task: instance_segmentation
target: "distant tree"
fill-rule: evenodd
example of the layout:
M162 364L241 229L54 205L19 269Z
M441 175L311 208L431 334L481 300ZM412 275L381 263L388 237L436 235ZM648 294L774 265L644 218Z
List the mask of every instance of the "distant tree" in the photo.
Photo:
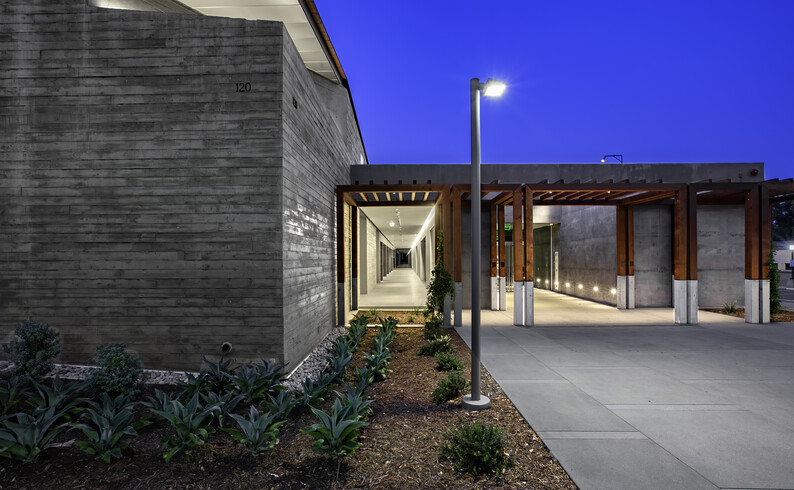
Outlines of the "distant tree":
M790 241L794 240L794 201L787 201L783 202L772 204L772 237L773 241Z

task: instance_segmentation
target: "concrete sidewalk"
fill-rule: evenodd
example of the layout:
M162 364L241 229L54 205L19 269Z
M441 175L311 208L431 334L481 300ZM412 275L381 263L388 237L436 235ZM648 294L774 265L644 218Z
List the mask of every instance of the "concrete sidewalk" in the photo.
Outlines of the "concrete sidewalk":
M752 325L719 315L702 315L700 326L651 325L635 326L544 326L525 328L512 326L512 318L504 312L482 311L482 362L581 489L794 488L794 324ZM457 331L470 344L470 322L464 313L464 326Z

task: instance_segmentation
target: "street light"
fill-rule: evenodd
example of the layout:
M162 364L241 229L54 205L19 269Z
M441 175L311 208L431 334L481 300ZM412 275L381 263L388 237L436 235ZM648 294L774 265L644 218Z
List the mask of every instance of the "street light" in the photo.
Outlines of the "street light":
M623 164L623 155L619 154L613 154L609 155L604 155L601 160L602 163L605 163L606 159L611 157Z
M480 297L480 289L481 217L481 177L480 166L481 162L480 141L480 96L501 96L506 88L506 84L489 78L484 84L477 78L472 78L470 82L471 117L471 162L472 168L471 191L472 200L471 215L472 282L471 329L472 340L471 359L471 383L472 393L461 398L463 407L469 410L483 410L490 407L490 399L486 396L482 396L480 392L480 322L481 318Z

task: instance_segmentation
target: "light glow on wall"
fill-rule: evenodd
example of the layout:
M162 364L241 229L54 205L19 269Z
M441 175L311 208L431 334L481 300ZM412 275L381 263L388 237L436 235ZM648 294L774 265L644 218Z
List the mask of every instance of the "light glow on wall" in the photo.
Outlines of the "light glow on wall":
M611 288L610 292L612 293L610 294L614 294L612 295L616 294L617 290L615 288Z
M428 215L428 216L419 232L416 237L410 248L411 252L416 247L420 239L425 233L429 227L434 217L435 211L435 207L432 207Z

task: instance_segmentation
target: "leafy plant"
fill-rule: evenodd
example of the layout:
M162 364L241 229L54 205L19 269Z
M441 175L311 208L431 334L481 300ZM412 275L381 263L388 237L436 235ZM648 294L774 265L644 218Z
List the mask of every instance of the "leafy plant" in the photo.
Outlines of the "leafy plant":
M209 375L205 372L198 373L198 375L194 375L185 371L186 381L177 381L177 386L179 390L177 398L181 400L188 400L192 399L194 395L199 394L200 396L208 394L211 390L212 386L212 380Z
M165 392L159 389L155 389L155 397L148 397L148 401L142 403L142 405L150 409L150 411L167 411L172 401L181 399L179 396L173 397L169 392Z
M737 308L736 303L735 301L731 302L728 302L724 303L723 308L724 313L732 314L737 312Z
M364 315L367 320L372 322L377 321L380 319L380 311L375 308L373 308L369 310Z
M425 356L434 356L441 352L452 352L451 337L447 335L442 335L424 343L420 347L418 355Z
M322 401L322 397L325 393L327 385L318 380L317 381L307 377L301 383L301 390L298 395L297 400L299 405L304 408L313 406L320 401Z
M215 414L221 410L217 404L209 404L204 407L200 407L198 394L195 394L191 400L185 405L176 400L172 400L165 410L159 410L149 409L155 414L168 421L175 431L175 437L163 437L162 442L163 456L166 463L181 450L204 444L209 436L213 431L211 424Z
M140 359L126 352L124 344L107 344L100 346L97 350L97 357L91 361L99 367L90 373L88 379L92 385L112 394L125 394L134 395L139 392L138 386L145 378Z
M70 419L81 410L80 405L88 399L75 395L88 387L88 382L82 381L63 381L57 376L51 380L50 385L32 380L30 380L37 393L28 399L28 403L33 409L35 414L46 411L50 408L54 408L55 412Z
M441 380L432 394L433 403L440 404L452 400L462 395L468 384L460 371L453 371L448 373L447 377Z
M372 400L365 399L363 391L358 391L356 387L345 384L345 388L346 390L344 394L336 391L337 399L347 411L345 415L346 418L357 416L361 419L365 419L368 414L373 411L370 407Z
M397 320L390 316L386 320L381 319L381 326L376 336L376 342L378 338L382 339L383 344L387 346L392 342L395 337L396 333L395 329L397 324Z
M439 315L443 315L444 303L444 299L447 294L454 298L455 291L453 279L449 271L444 267L444 243L442 230L438 230L436 236L436 240L437 260L432 272L431 280L428 287L427 298L427 309Z
M55 425L63 414L57 411L55 407L50 407L45 410L37 411L33 415L26 413L17 413L0 421L0 456L28 463L35 461L41 452L49 447L55 437L68 427L66 423Z
M332 379L337 379L344 374L345 369L351 362L353 357L352 353L348 353L341 357L334 357L328 358L328 364L326 367L326 371L334 378Z
M359 416L351 414L342 404L338 398L332 405L330 415L316 408L311 409L320 422L314 424L307 429L300 431L313 437L315 442L312 448L316 451L329 454L338 458L352 453L362 445L358 442L359 434L358 429L369 424L361 420Z
M78 441L74 444L90 455L95 455L104 462L109 464L112 458L120 459L122 450L129 445L129 441L123 440L124 435L137 436L137 429L152 423L145 419L133 423L133 410L135 403L131 402L128 395L121 394L113 398L105 391L102 395L102 404L91 401L82 416L86 423L71 423L71 428L81 430L86 437L87 441Z
M268 409L274 416L275 420L285 420L296 405L297 402L290 392L284 390L279 392L276 397L269 395L269 401L267 404Z
M456 371L463 370L465 366L463 362L459 359L452 353L448 352L440 352L435 355L436 364L436 368L441 371Z
M0 383L0 417L13 412L18 405L30 395L30 386L28 379L20 376L12 375Z
M353 351L358 346L366 333L367 327L367 320L363 320L359 318L360 319L352 320L350 323L346 337L350 342L353 347Z
M363 391L370 385L374 382L375 375L373 369L369 364L366 364L360 368L356 368L354 373L357 380L357 388Z
M430 315L426 320L423 329L423 333L426 340L431 340L435 338L443 335L443 318L435 315Z
M384 380L389 372L392 372L388 368L389 362L391 358L391 355L387 347L386 349L373 351L372 353L366 353L364 354L367 365L370 369L373 376L374 376L374 380Z
M445 436L446 444L441 447L440 452L441 456L453 462L454 469L475 476L494 474L498 477L506 469L514 465L514 459L506 453L505 429L493 425L476 422L470 426L464 424L459 420L460 426L456 429L448 432Z
M16 326L13 338L4 349L14 357L14 373L20 375L28 375L34 378L39 378L51 371L54 366L53 360L60 352L59 334L47 324L30 320L24 320Z
M230 392L220 395L213 392L206 394L200 394L205 403L209 405L215 404L219 407L218 418L217 416L218 426L222 428L227 418L236 408L245 397L243 394L238 394L234 392Z
M228 428L221 429L228 433L239 443L243 444L249 452L255 455L266 450L272 450L278 442L279 427L286 422L282 421L276 421L275 416L269 412L261 415L255 407L251 405L249 413L248 419L236 414L231 414L231 416L237 423L240 429Z
M232 360L224 361L222 357L216 364L205 357L203 358L207 369L204 373L207 379L206 380L209 385L209 390L218 393L225 393L233 388L233 384L231 380L237 368L231 368Z
M268 393L273 393L285 389L282 385L283 382L287 377L283 370L287 365L289 363L280 364L264 359L260 359L260 364L254 365L260 377L266 379L268 382Z
M231 380L234 392L242 394L247 403L253 403L265 397L271 386L271 379L260 377L258 368L250 366L246 366L234 375L224 374Z
M780 293L780 274L778 266L774 259L774 252L770 250L768 261L769 274L768 275L770 291L770 304L769 306L771 315L775 315L781 311Z

